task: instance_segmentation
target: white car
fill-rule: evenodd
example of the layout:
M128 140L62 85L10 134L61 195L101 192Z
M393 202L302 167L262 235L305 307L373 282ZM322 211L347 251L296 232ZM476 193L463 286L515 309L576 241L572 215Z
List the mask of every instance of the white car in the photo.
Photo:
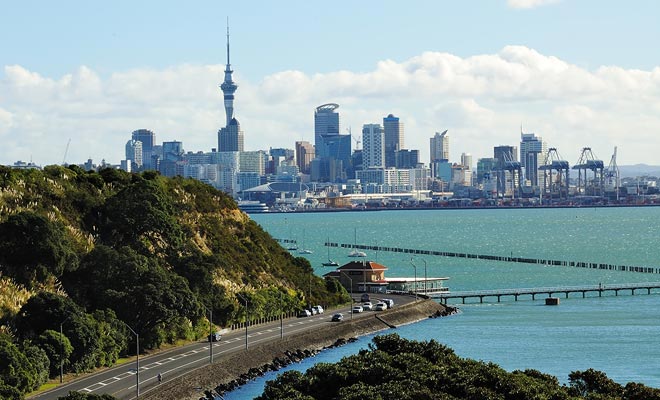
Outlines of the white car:
M365 311L369 310L369 311L373 309L373 304L370 302L364 302L362 305L362 306Z
M310 317L312 315L310 311L305 309L303 310L301 310L298 315L298 318L305 317Z
M362 313L363 311L363 307L359 305L357 305L352 308L352 313Z
M323 314L324 312L324 310L322 306L318 305L313 307L312 308L312 312L315 314Z
M388 308L386 303L380 302L378 303L377 303L375 307L375 311L384 311Z

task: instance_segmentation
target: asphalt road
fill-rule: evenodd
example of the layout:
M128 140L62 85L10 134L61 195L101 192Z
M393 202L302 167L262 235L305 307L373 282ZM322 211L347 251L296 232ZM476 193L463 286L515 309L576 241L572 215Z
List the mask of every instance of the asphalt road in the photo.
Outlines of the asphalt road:
M140 394L144 394L158 386L157 375L160 373L164 382L184 374L210 362L210 347L208 342L198 342L154 354L147 357L139 357L139 386ZM30 397L34 399L53 400L65 395L70 391L99 394L110 394L121 399L135 399L137 394L136 362L132 361L73 381L59 386L55 389ZM350 319L351 315L348 307L337 310L328 310L323 314L302 318L287 318L282 323L284 335L288 336L326 324L334 313L343 312L346 319ZM222 341L213 343L213 358L216 360L229 353L245 350L246 344L245 330L234 330L223 335ZM250 346L281 338L280 320L269 323L248 327L247 344L249 350ZM411 302L414 298L406 296L386 295L394 300L396 305ZM373 310L354 314L353 318L362 318L372 315ZM359 296L353 296L359 301Z

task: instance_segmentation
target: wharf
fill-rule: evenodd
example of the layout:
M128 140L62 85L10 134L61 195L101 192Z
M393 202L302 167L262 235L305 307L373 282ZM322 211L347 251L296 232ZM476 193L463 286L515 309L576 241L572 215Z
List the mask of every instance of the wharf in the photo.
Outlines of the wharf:
M503 289L468 291L462 291L438 294L429 296L440 301L443 304L448 304L451 299L462 299L462 304L466 304L466 299L479 299L479 303L490 302L500 302L503 297L512 297L516 302L522 298L536 300L536 296L545 295L548 297L552 297L557 294L563 294L565 298L569 298L569 294L580 293L582 298L586 297L588 293L598 294L599 297L613 293L616 297L621 292L626 294L635 295L637 291L645 292L649 295L653 293L660 293L660 282L648 282L644 283L617 284L556 287L526 288Z

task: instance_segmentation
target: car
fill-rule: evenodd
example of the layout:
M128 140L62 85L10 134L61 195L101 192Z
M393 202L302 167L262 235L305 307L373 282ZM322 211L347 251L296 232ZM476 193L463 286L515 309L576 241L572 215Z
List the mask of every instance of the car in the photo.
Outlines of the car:
M363 307L359 305L357 305L352 308L352 313L362 313L363 311Z
M324 310L322 306L321 305L317 305L317 306L312 307L312 311L316 313L317 314L323 314L324 312Z
M312 315L310 311L305 309L303 310L301 310L298 314L298 318L306 317L310 317Z
M361 295L361 302L369 302L370 300L370 295L367 293L365 293Z
M387 304L383 302L380 302L376 304L374 309L376 310L374 311L384 311L388 309Z
M373 308L373 304L370 302L366 302L362 304L362 306L365 311L374 309Z
M339 322L343 321L344 317L342 313L337 313L332 316L331 321L335 322Z
M222 337L220 332L216 332L207 336L207 341L210 342L218 342L221 340L221 336Z
M317 310L313 307L308 310L311 314L311 315L315 315L317 314Z
M394 301L391 299L382 299L382 303L383 301L387 306L389 308L393 308L394 304Z

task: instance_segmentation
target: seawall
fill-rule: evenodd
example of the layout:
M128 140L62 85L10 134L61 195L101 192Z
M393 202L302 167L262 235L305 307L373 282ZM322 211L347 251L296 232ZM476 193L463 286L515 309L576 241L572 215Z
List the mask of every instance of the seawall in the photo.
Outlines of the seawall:
M416 322L434 316L443 315L448 312L447 307L432 300L424 300L399 306L382 312L375 313L371 316L330 324L299 334L286 336L282 339L250 347L249 351L241 351L217 358L213 364L202 367L185 375L163 383L143 394L139 397L149 400L175 399L190 400L202 398L205 391L212 390L219 385L230 383L253 368L260 368L278 358L287 358L287 353L295 353L308 350L316 351L332 345L340 338L347 339L365 335L395 326Z

